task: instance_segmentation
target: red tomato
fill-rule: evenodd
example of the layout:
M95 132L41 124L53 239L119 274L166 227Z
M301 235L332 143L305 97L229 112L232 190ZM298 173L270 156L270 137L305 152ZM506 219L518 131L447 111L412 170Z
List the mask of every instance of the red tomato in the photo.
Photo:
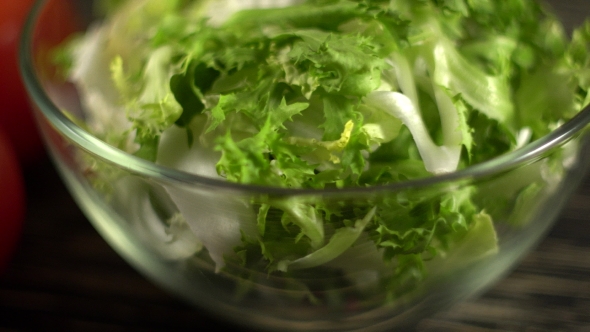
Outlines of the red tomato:
M43 153L43 146L30 109L27 96L20 77L18 66L17 48L21 30L28 12L32 6L34 0L1 0L0 5L0 61L3 73L0 77L0 129L4 131L13 145L19 159L25 164L38 158Z
M26 91L22 82L18 66L18 47L21 31L28 13L36 0L0 0L0 67L2 71L0 78L0 129L4 131L13 145L19 160L24 164L28 164L40 158L44 153L44 149L30 106ZM39 32L42 36L36 36L41 38L52 47L58 44L76 29L76 24L73 20L71 2L62 0L48 1L43 15L55 16L64 18L63 24L53 25L49 28Z
M0 273L4 270L10 259L17 243L21 232L25 211L25 195L23 179L20 170L16 155L10 144L6 136L0 130Z

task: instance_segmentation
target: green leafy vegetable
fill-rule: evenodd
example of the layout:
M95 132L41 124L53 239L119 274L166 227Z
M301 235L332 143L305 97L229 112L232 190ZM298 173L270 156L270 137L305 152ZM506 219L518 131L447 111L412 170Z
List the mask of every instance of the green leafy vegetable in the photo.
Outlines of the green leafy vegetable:
M377 0L319 0L279 2L271 8L255 8L245 1L242 8L221 8L209 1L129 0L117 6L102 24L65 49L73 59L70 77L81 91L88 127L98 136L124 150L160 164L237 183L287 188L321 189L380 185L452 172L517 149L560 125L590 102L590 24L576 30L570 43L556 18L536 2L528 0L493 1ZM180 213L220 269L226 261L272 273L295 274L300 270L333 267L343 257L354 257L355 249L367 244L378 261L374 270L386 271L391 295L425 277L429 259L441 259L457 247L451 266L496 252L496 237L491 217L476 203L477 189L470 186L400 194L350 204L299 197L273 197L226 205L233 212L219 218L217 227L194 226L199 222L186 191L168 190ZM532 185L522 190L517 209L524 209L540 188ZM198 206L207 206L207 197L197 194ZM218 235L224 242L215 244L206 239ZM223 222L232 230L224 234Z

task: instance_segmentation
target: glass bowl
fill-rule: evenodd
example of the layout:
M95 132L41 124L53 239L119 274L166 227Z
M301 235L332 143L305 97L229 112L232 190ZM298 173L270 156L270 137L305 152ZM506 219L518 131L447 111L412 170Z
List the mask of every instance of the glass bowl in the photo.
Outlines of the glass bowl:
M318 190L286 189L236 184L183 172L146 161L112 147L85 131L60 110L78 114L81 106L76 90L56 73L51 56L51 49L75 30L83 30L94 18L89 13L90 1L38 0L24 29L20 55L22 74L32 100L40 129L55 164L74 198L96 229L121 256L148 278L177 296L212 314L245 327L280 331L377 330L407 327L428 315L466 297L477 294L508 272L545 234L584 174L589 161L586 127L590 121L590 109L586 109L548 135L513 152L453 173L377 187ZM492 218L481 217L461 240L454 243L444 256L426 260L423 266L412 264L413 253L406 253L393 264L385 266L380 262L383 251L362 238L342 257L330 260L321 267L295 269L289 273L278 271L270 273L255 264L242 264L225 256L240 237L257 231L248 228L265 205L269 232L280 232L284 204L296 205L302 214L311 206L338 207L344 216L364 213L370 219L375 208L387 211L393 216L403 214L429 222L428 215L406 205L410 198L418 198L427 206L433 202L440 205L457 203L451 198L461 192L470 193L479 208L485 210ZM590 10L590 6L581 1L552 1L552 5L568 26L579 24ZM421 273L417 268L427 271L424 278ZM329 241L329 229L324 240Z

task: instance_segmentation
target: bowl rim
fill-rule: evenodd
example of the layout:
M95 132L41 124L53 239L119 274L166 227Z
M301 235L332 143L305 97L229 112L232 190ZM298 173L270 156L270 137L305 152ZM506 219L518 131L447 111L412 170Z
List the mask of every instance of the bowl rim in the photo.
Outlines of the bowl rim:
M33 38L37 22L48 0L36 0L26 19L21 35L18 53L20 74L30 98L37 108L55 129L80 148L105 161L138 175L156 179L161 181L211 187L219 189L257 194L290 195L323 195L364 194L384 192L393 192L408 189L417 189L461 180L472 181L504 172L532 163L546 155L553 148L564 144L582 132L590 122L590 104L569 120L548 134L524 146L483 162L453 172L388 184L383 184L365 187L323 188L325 189L287 188L235 183L224 180L199 175L160 165L125 152L99 139L79 126L61 112L45 92L34 67L33 50Z

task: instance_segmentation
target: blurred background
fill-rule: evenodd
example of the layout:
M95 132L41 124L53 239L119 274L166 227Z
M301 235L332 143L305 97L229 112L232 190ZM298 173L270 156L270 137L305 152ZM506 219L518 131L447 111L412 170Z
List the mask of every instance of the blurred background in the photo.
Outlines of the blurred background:
M231 330L239 330L204 311L188 306L159 289L134 270L113 251L92 227L76 205L62 183L38 138L18 76L16 57L16 46L20 27L33 0L0 0L0 101L0 201L0 331L189 331L205 326L225 327ZM590 329L590 177L587 176L571 199L550 233L522 262L501 281L475 299L459 304L421 322L417 331L585 331Z

